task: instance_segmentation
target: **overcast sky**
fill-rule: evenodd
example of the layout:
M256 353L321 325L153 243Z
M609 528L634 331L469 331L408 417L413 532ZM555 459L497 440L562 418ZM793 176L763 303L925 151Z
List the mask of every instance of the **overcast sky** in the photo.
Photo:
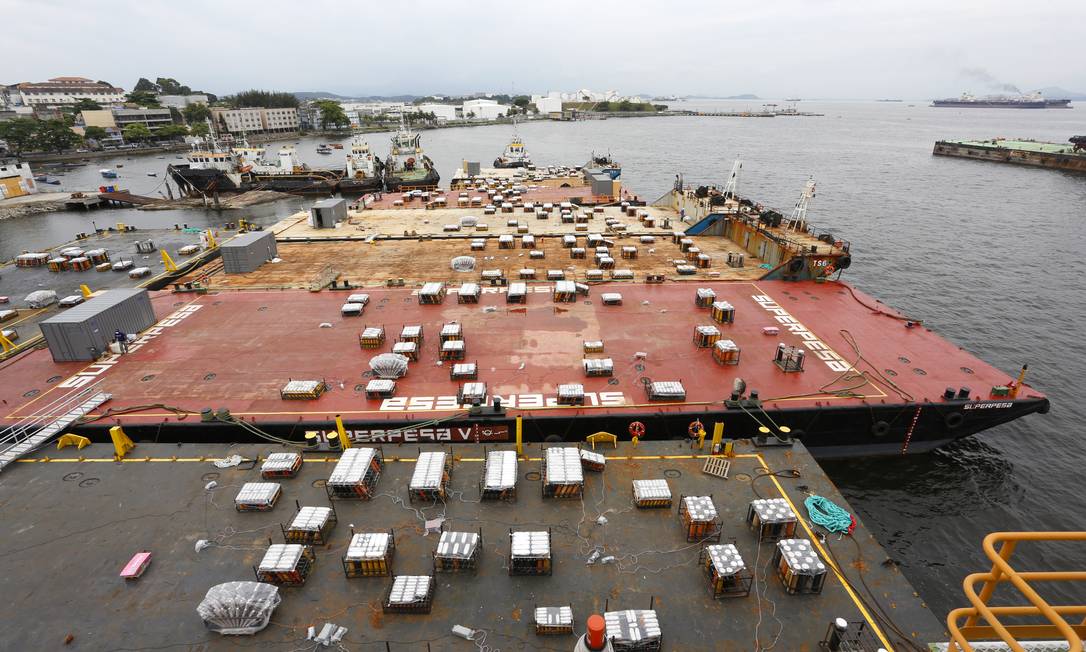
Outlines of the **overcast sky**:
M138 78L172 77L189 86L220 94L255 88L365 95L566 90L611 88L623 93L726 95L752 93L771 98L930 98L970 91L982 95L1012 84L1026 91L1052 85L1086 93L1086 0L983 1L979 0L801 0L733 2L506 0L385 1L309 0L302 2L111 0L103 3L63 0L0 0L5 65L0 72L0 83L38 81L57 76L86 76L131 89Z

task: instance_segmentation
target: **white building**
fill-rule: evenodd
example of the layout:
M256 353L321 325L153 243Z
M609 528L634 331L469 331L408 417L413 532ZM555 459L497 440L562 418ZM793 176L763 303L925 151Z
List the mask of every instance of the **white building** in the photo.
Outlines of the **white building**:
M560 113L562 110L562 101L560 97L540 96L534 96L533 102L541 114Z
M203 94L192 94L188 95L159 95L158 98L160 104L164 107L170 107L182 109L191 104L209 104L209 99L207 95Z
M25 82L15 85L14 89L18 91L22 103L31 106L59 106L75 104L79 99L88 99L100 104L121 103L125 101L125 93L123 89L103 81L95 81L80 77L57 77L44 82Z
M436 117L439 121L450 121L458 119L457 110L456 105L431 103L421 104L416 106L414 110L426 113L434 113Z
M498 104L497 100L483 99L472 99L464 102L462 106L462 113L465 118L469 118L473 113L474 119L481 120L492 120L506 115L508 111L509 107L505 105Z
M29 163L18 163L13 161L6 163L0 163L0 198L17 197L38 192Z

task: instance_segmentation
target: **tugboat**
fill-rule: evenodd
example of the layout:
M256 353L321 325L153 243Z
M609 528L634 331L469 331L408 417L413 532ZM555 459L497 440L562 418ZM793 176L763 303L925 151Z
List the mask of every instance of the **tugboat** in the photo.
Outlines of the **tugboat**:
M334 193L343 172L334 170L313 169L297 160L293 146L281 147L276 161L264 160L265 149L261 147L250 147L243 141L240 147L228 150L221 148L215 140L210 139L194 144L193 149L186 157L187 164L169 165L166 171L184 194L235 193L256 190L266 190L295 193Z
M317 146L316 153L324 155L330 155L332 151L328 146L324 145Z
M112 179L117 178L118 176L117 172L111 169L101 169L100 172L101 176L105 178Z
M362 194L382 189L382 179L383 163L372 152L367 142L362 138L357 136L352 140L351 149L346 158L345 177L340 181L339 189L342 194Z
M507 146L502 156L495 159L493 164L495 168L528 168L533 166L527 152L525 146L516 129L516 120L515 117L513 122L514 130L511 142Z
M399 131L393 135L390 155L387 157L384 168L384 183L386 190L392 192L402 189L432 189L436 187L440 178L431 159L425 155L421 143L421 135L409 130L402 115Z
M621 164L613 159L610 153L598 155L593 152L588 162L582 167L592 169L597 169L609 175L613 180L618 179L621 175Z

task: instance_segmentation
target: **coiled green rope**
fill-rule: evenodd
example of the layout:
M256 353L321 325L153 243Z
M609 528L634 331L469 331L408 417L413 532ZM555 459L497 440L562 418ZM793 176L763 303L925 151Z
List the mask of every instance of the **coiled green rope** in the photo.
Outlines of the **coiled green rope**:
M811 495L805 499L804 504L807 509L809 517L813 522L831 532L846 534L851 534L856 524L854 518L846 511L831 501L821 496Z

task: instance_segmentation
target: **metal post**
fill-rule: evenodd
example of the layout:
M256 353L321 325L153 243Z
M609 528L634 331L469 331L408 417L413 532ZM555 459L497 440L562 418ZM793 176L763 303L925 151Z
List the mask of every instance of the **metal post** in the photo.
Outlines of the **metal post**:
M516 445L516 449L518 457L523 455L522 421L522 417L518 415L516 418L515 427L516 432L515 436Z
M350 440L345 430L342 419L339 414L335 416L335 421L341 450L346 450L351 448Z

